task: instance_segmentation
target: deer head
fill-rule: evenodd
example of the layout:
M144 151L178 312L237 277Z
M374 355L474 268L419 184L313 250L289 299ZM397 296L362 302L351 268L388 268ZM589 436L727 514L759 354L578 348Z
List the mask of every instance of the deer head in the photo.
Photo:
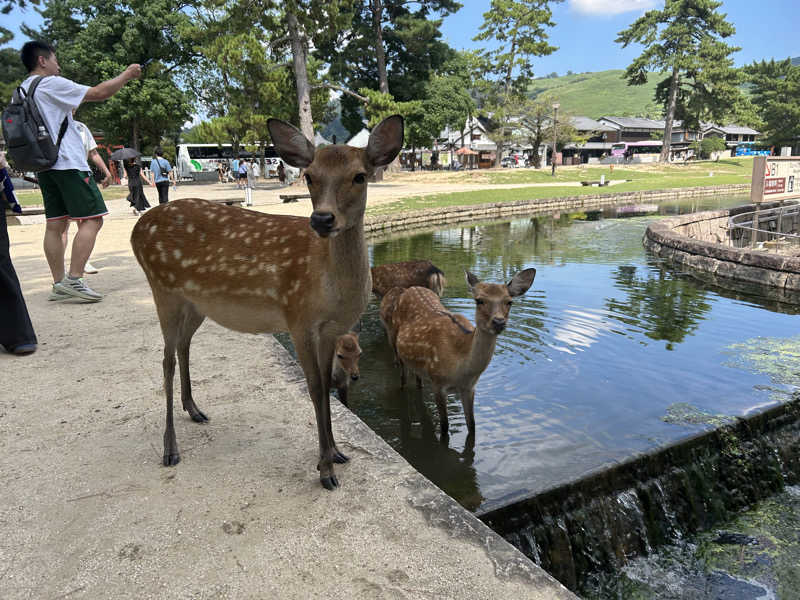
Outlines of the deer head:
M311 226L320 237L335 236L362 221L366 203L367 181L377 167L389 164L397 155L402 147L404 128L402 116L394 115L384 120L373 129L365 150L342 145L331 145L315 151L313 144L293 125L277 119L268 119L268 128L278 153L286 163L305 170L304 177L310 191L313 210L310 220Z
M522 295L531 287L537 271L533 268L528 268L518 273L505 285L480 282L476 276L469 271L465 271L467 285L476 302L476 326L484 332L495 335L499 334L505 329L510 309L513 303L512 298Z

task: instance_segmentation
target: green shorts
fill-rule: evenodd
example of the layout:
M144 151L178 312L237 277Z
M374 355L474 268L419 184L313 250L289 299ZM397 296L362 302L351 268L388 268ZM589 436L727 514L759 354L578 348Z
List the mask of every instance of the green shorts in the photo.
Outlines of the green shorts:
M101 193L96 184L91 172L74 170L49 170L36 173L41 188L44 202L46 219L51 220L70 219L79 220L106 216L108 212Z

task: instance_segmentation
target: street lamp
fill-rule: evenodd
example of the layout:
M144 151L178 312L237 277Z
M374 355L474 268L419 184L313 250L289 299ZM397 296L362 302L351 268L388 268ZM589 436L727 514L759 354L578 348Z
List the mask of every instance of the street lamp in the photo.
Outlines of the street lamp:
M557 132L557 112L559 107L559 103L554 103L552 106L554 111L553 126L553 133L552 156L552 170L551 172L552 176L555 176L556 166L556 154Z

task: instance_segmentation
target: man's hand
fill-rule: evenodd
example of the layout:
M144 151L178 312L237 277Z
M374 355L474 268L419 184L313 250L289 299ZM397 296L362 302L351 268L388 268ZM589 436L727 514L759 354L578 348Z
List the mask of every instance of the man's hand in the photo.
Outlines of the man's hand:
M101 186L102 188L106 188L110 185L112 178L110 172L106 171L104 178L101 182Z
M122 74L126 76L127 80L136 79L141 78L142 70L140 64L130 64Z

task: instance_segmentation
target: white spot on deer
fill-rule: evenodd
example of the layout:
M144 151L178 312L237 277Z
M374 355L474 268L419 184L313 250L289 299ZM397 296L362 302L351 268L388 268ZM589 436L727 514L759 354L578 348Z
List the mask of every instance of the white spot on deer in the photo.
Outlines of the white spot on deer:
M269 297L274 300L278 300L278 295L275 289L270 288L265 290L265 295Z
M228 215L224 215L218 218L218 222L223 223L229 219L231 217Z
M155 262L157 258L157 256L155 255L150 255L150 262Z
M176 278L175 274L171 272L167 272L167 278L168 278L170 282L174 282L176 279Z
M162 252L160 255L160 258L161 262L166 264L170 262L169 259L169 258L166 252Z
M149 230L149 234L152 236L157 230L157 226L158 225L154 224L150 226Z
M190 234L194 232L195 227L194 226L192 223L189 223L186 227L186 232Z
M187 280L184 284L184 288L189 291L197 291L201 289L199 285L195 282L192 280Z
M163 252L164 250L162 241L157 241L155 245L156 248L159 252Z
M292 265L293 259L288 259L281 264L282 267L288 267Z
M181 258L182 254L180 250L181 249L175 249L173 250L173 254L175 259L178 260Z

